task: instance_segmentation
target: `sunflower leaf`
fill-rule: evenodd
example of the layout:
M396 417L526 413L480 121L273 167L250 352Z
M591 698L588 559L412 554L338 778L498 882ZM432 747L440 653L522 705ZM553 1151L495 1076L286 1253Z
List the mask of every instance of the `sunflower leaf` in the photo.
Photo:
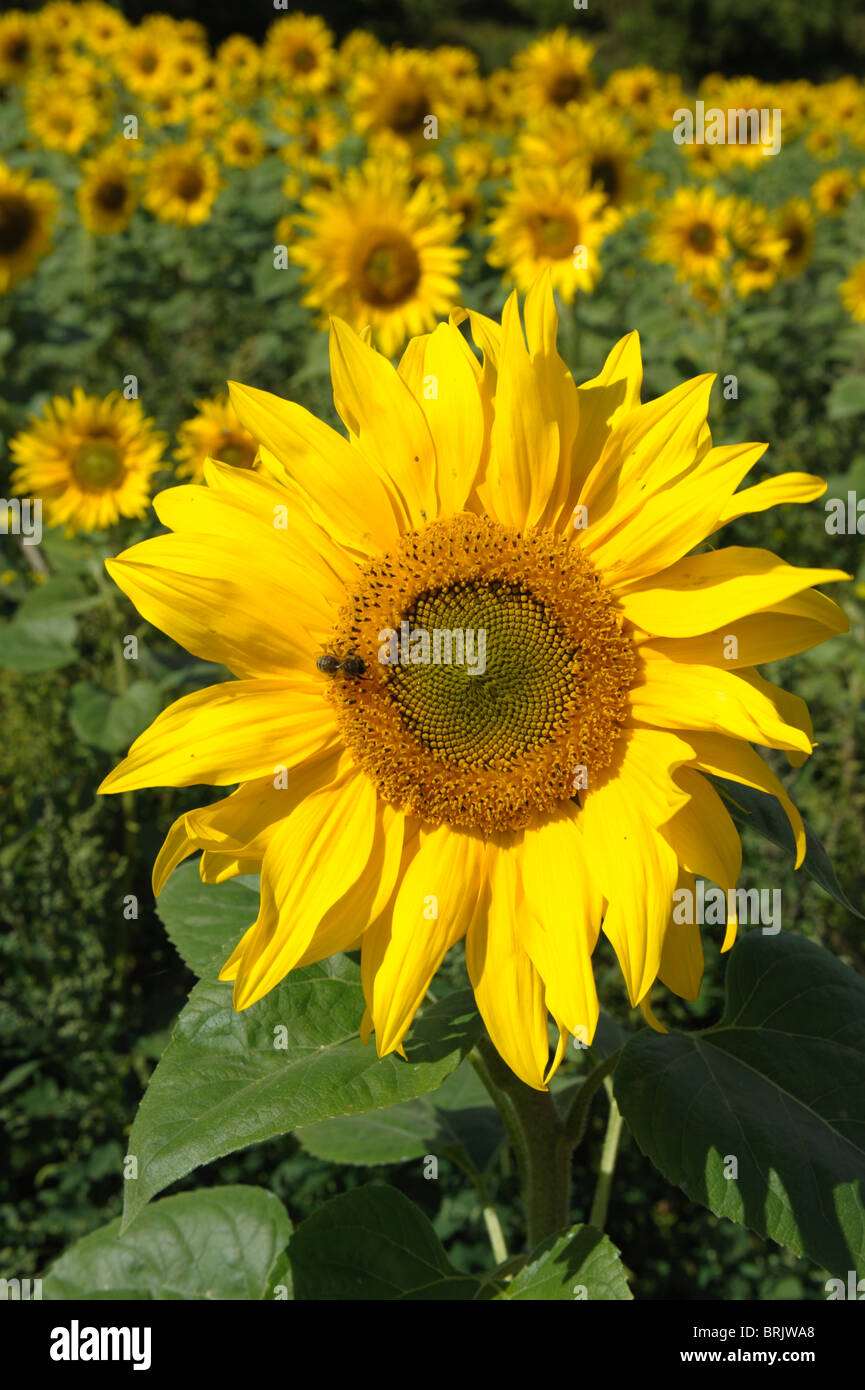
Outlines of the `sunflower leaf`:
M271 1192L252 1186L228 1186L197 1190L166 1198L147 1209L133 1230L120 1235L118 1219L75 1242L52 1266L43 1280L43 1298L51 1300L260 1300L274 1296L274 1285L282 1281L281 1298L287 1293L285 1253L292 1227L282 1203Z
M550 1237L539 1246L510 1284L498 1295L499 1299L510 1301L538 1300L549 1301L624 1301L632 1298L618 1250L604 1233L588 1225L576 1224L568 1230Z
M194 988L140 1105L129 1141L129 1156L137 1158L137 1176L125 1183L124 1223L126 1227L155 1194L199 1166L251 1144L333 1116L379 1110L435 1090L459 1064L482 1030L470 989L456 992L420 1013L405 1044L406 1060L393 1055L379 1060L372 1043L365 1047L358 1037L364 1006L359 967L342 955L296 970L262 1000L243 1012L234 1012L230 984L202 981Z
M668 1180L711 1210L795 1250L842 1277L852 1268L865 1275L865 981L822 948L794 935L767 936L752 931L733 950L727 970L725 1014L715 1027L694 1034L641 1032L626 1044L615 1073L615 1098L640 1148Z
M258 907L257 895L252 897L247 879L236 879L217 885L202 883L197 860L182 864L174 872L157 900L157 912L172 942L184 961L196 975L216 980L222 966L246 930L256 918Z
M711 780L724 798L731 816L740 825L749 827L790 854L795 862L796 845L791 827L786 815L775 797L750 787L713 776ZM806 837L806 854L801 866L812 879L847 910L861 920L865 920L865 916L848 898L841 887L827 851L810 825L804 821Z
M328 1202L296 1229L289 1248L296 1299L345 1301L362 1300L482 1300L496 1297L495 1286L461 1272L451 1263L427 1217L411 1201L394 1188L371 1185L342 1194Z

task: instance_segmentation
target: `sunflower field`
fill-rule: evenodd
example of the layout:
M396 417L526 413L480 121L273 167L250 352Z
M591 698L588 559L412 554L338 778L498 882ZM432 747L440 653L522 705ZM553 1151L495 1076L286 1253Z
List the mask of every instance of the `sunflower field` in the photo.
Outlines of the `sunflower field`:
M0 708L2 712L0 1078L0 1287L5 1297L153 1300L827 1301L865 1296L865 871L861 849L865 800L865 83L833 61L779 78L662 68L634 16L610 32L586 4L516 6L500 26L418 6L379 24L265 6L259 32L212 34L201 20L83 0L0 14Z

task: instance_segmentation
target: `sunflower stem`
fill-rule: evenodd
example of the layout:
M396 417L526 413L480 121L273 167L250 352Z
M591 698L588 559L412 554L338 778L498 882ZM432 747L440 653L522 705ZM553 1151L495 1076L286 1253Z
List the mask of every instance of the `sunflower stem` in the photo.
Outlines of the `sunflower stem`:
M527 1226L527 1244L530 1252L549 1236L568 1225L571 1149L566 1139L550 1093L535 1090L519 1080L501 1058L489 1038L482 1038L468 1056L501 1116L516 1158L520 1175Z
M606 1077L604 1084L608 1094L610 1107L602 1151L599 1174L588 1222L594 1228L603 1231L606 1220L619 1143L623 1124L623 1119L615 1100L611 1081Z
M617 1064L622 1049L618 1049L602 1061L587 1077L569 1106L564 1122L565 1136L572 1149L576 1148L583 1138L592 1101L595 1095Z

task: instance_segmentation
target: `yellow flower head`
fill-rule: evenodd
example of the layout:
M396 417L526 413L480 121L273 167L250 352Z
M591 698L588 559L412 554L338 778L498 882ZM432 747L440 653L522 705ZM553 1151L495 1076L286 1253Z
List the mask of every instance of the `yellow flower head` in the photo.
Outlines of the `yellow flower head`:
M376 344L389 356L403 347L407 337L431 329L436 316L448 313L457 298L456 276L465 252L454 244L460 220L446 210L444 195L422 183L412 193L405 166L370 160L359 169L351 168L332 190L312 190L305 196L297 225L308 234L296 240L291 251L292 259L304 268L304 280L309 289L304 302L321 312L324 327L328 315L338 314L359 330L370 324Z
M592 44L571 35L563 25L530 45L513 60L516 74L515 96L524 111L532 112L543 106L565 107L585 99L594 85L590 64L595 50Z
M239 1010L254 1004L296 967L360 946L368 1034L382 1056L398 1050L444 956L461 941L479 1009L499 1054L525 1083L543 1090L572 1036L591 1042L599 1014L591 960L602 928L618 957L632 1004L644 1006L656 978L682 997L696 998L703 966L699 927L674 920L674 892L704 875L727 891L739 877L742 845L708 773L774 793L789 818L802 861L806 837L799 813L752 743L806 758L814 744L805 705L755 673L755 665L808 647L848 627L843 612L809 586L847 577L837 570L794 568L767 551L728 547L693 553L728 521L781 500L810 501L826 489L821 479L790 473L737 492L765 445L712 446L705 418L713 377L702 375L643 405L637 333L617 343L597 377L578 388L557 352L555 307L547 275L527 295L524 327L513 295L499 322L469 315L481 365L458 328L462 312L411 343L398 369L337 319L331 341L334 398L347 435L332 430L298 405L249 387L231 387L240 420L261 443L265 474L206 464L207 487L174 488L156 498L156 514L169 531L107 562L111 575L144 616L202 659L225 663L238 679L188 695L163 712L100 790L210 782L236 791L175 821L153 871L157 894L177 863L199 848L206 882L261 869L261 910L222 969ZM547 1034L551 1015L560 1041L551 1058ZM723 944L731 947L737 927L731 916Z
M812 198L818 210L828 216L837 216L842 212L857 192L856 180L848 170L841 168L829 171L818 178L812 188Z
M260 127L246 117L240 117L231 123L226 129L219 143L219 152L224 163L229 166L248 169L260 164L266 152L266 147Z
M573 164L560 169L521 167L515 171L512 187L507 191L487 230L493 241L486 257L491 265L506 268L507 275L521 291L529 287L541 271L550 267L554 286L567 303L571 303L577 290L592 291L601 275L599 251L604 238L619 225L619 217L601 190L589 188L586 168Z
M17 10L12 10L0 17L0 85L24 81L37 67L41 58L41 48L38 32L38 21L36 17Z
M180 425L177 436L178 445L174 455L177 464L176 475L198 482L203 481L205 461L210 458L235 468L251 469L255 466L258 443L242 426L227 395L222 394L210 399L196 400L197 414Z
M700 281L717 286L721 283L724 261L732 254L728 233L735 206L733 198L720 198L711 187L701 189L679 188L669 200L660 203L646 255L655 262L676 266L678 279Z
M436 117L440 136L446 133L450 109L445 97L441 78L430 55L417 50L396 49L390 52L383 52L359 70L349 93L356 128L361 134L383 136L398 145L423 146L425 127L429 116Z
M107 529L121 517L142 517L149 503L151 477L161 463L165 440L144 415L139 400L127 400L115 392L104 398L87 395L77 387L71 399L58 397L45 406L42 418L31 417L28 428L10 440L10 454L15 465L12 490L19 495L31 495L42 500L48 526L64 525L68 533Z
M45 148L75 154L104 129L104 118L99 108L89 95L72 84L68 87L60 86L52 80L43 80L29 85L27 96L27 111L29 128Z
M130 221L137 202L136 183L130 154L123 141L114 143L82 166L82 180L76 192L76 198L82 223L96 235L116 234L125 230Z
M784 275L798 275L810 261L813 253L815 224L813 212L807 201L802 198L791 198L775 213L775 223L778 234L787 243L782 259L782 268Z
M85 3L74 6L80 15L80 37L85 46L102 57L113 56L119 52L129 33L129 25L120 11L101 0L85 0Z
M58 195L52 184L42 180L31 180L24 172L14 172L0 161L0 294L5 293L31 274L51 246L51 229L59 201Z
M214 157L194 143L163 146L153 157L147 170L143 201L145 205L159 220L185 226L197 225L208 220L220 186L219 168Z
M840 287L841 300L853 319L858 322L865 322L865 258L854 266L849 276L842 283Z
M731 224L731 240L741 257L733 262L731 274L737 293L743 298L755 291L769 291L784 271L788 242L780 233L766 209L743 201L735 211Z
M333 77L335 56L333 46L333 35L320 17L297 13L275 19L268 30L262 54L263 70L279 85L297 94L316 95L326 91Z

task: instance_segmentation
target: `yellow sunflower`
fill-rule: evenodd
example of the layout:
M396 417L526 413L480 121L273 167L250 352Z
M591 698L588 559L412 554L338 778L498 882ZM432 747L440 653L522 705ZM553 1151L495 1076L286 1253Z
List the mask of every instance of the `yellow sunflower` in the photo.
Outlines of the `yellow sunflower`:
M22 171L13 171L0 161L0 293L5 293L30 275L51 246L51 229L59 202L59 195L51 184L43 180L32 180Z
M76 199L82 223L96 235L109 235L121 233L129 224L137 202L136 184L129 152L123 142L113 144L82 165L82 180L76 192Z
M731 222L730 235L739 257L732 263L731 276L735 288L740 297L746 297L755 291L765 292L772 288L783 272L788 243L778 230L766 209L743 201L736 210Z
M858 322L865 322L865 258L856 264L848 277L840 286L840 295L843 303L853 319Z
M208 220L220 186L219 168L215 158L194 143L163 146L153 157L147 170L143 201L145 205L159 220L185 226L197 225Z
M677 278L704 282L709 285L719 285L723 277L723 264L732 252L728 234L736 202L730 197L720 198L710 186L700 189L680 188L659 207L646 253L650 260L677 267Z
M621 118L592 101L573 112L546 109L522 132L517 141L517 157L528 166L577 164L584 166L589 187L602 192L611 206L622 209L639 200L645 180L636 167L636 160L642 150Z
M235 34L225 39L217 50L214 60L214 68L217 83L220 88L247 93L253 92L257 86L261 67L261 56L257 45L245 35Z
M143 27L130 31L118 52L117 60L120 73L129 90L140 97L150 98L158 91L170 85L169 69L171 52L162 36L151 28Z
M205 461L210 458L239 469L252 469L255 465L258 443L241 425L230 399L225 394L208 399L200 399L195 402L198 414L181 424L177 434L178 446L174 454L177 464L176 475L198 482L203 481Z
M765 445L712 446L705 418L713 377L701 376L642 406L639 343L635 332L615 346L598 376L578 389L556 350L556 314L548 275L527 296L524 327L513 295L499 323L471 314L481 366L453 319L411 343L398 370L337 319L331 341L334 394L347 439L289 401L246 387L232 387L240 420L260 440L268 475L207 464L207 487L172 488L155 499L160 521L173 532L142 542L106 565L143 616L202 659L225 663L238 679L188 695L164 711L99 790L213 783L236 791L174 822L153 871L157 894L176 865L199 848L206 882L260 870L261 909L222 970L240 1010L262 998L293 969L359 945L367 1010L363 1030L382 1056L398 1050L445 954L462 940L477 1004L498 1052L526 1084L543 1090L572 1036L591 1042L599 1013L591 960L602 927L618 957L631 1000L653 1018L648 994L657 977L682 997L696 998L703 966L699 927L673 922L673 893L702 875L727 890L739 876L742 846L707 772L770 792L782 803L804 857L804 826L782 785L750 744L782 749L800 762L814 747L805 703L757 675L755 664L807 648L848 627L843 612L810 585L848 577L838 571L791 567L766 550L731 547L692 553L730 519L783 501L810 501L826 489L821 479L793 473L735 491ZM550 1059L548 1014L560 1041ZM349 672L319 659L357 660Z
M260 127L246 117L239 117L227 127L219 142L219 152L224 163L231 167L250 169L260 164L266 152L266 147Z
M77 387L71 399L57 397L45 406L43 417L30 417L29 427L10 440L10 454L16 466L13 476L13 492L42 498L48 526L63 525L68 532L102 530L114 524L121 517L142 517L149 503L151 477L161 463L165 442L164 436L153 429L153 421L145 417L139 400L127 400L115 391L106 397L88 396Z
M807 201L801 198L790 198L775 214L775 223L778 233L787 243L782 259L782 270L785 275L798 275L811 260L814 245L815 225L813 212Z
M36 17L17 10L12 10L0 17L0 86L25 80L38 64L41 54Z
M638 131L645 133L660 125L672 125L672 113L683 104L683 92L678 78L645 65L615 70L608 79L603 94L606 102L629 119Z
M332 189L312 190L305 195L297 225L309 235L296 240L291 251L293 261L304 268L304 280L309 289L304 302L322 313L323 326L328 315L338 314L359 330L370 324L376 343L388 357L400 349L408 337L430 330L436 317L446 314L457 300L456 276L466 251L453 244L459 232L459 218L446 210L445 195L423 183L412 192L404 166L368 161L359 168L351 168Z
M224 99L216 90L205 90L196 93L188 99L188 107L190 126L196 133L209 134L219 129L225 119L226 111Z
M837 216L844 210L857 192L856 180L848 170L840 168L829 171L818 178L811 190L813 201L819 211L828 216Z
M277 18L268 28L262 52L263 70L278 83L287 87L293 92L305 95L318 95L327 89L333 77L335 57L332 33L320 17L297 13Z
M545 106L564 107L585 99L594 86L590 64L595 51L592 44L571 35L563 25L530 45L515 57L515 95L523 111L533 112Z
M603 192L589 188L585 167L573 164L563 169L521 167L515 171L512 187L504 193L501 206L491 220L487 233L494 239L486 257L491 265L504 268L519 290L526 290L547 266L552 271L553 283L567 304L572 302L577 290L592 291L601 274L599 250L604 238L620 224L618 214L610 207Z
M46 149L59 150L69 154L75 154L104 129L104 117L96 103L84 91L55 84L53 80L44 79L29 85L26 102L28 123L34 135Z
M384 137L399 145L423 145L427 118L435 115L441 136L446 130L450 108L444 96L441 79L430 56L419 50L398 49L383 51L358 71L349 93L355 127L360 134Z
M94 52L104 57L115 55L120 50L130 31L130 27L122 13L110 5L99 0L87 0L84 4L76 5L76 9L80 12L80 36L83 43Z

